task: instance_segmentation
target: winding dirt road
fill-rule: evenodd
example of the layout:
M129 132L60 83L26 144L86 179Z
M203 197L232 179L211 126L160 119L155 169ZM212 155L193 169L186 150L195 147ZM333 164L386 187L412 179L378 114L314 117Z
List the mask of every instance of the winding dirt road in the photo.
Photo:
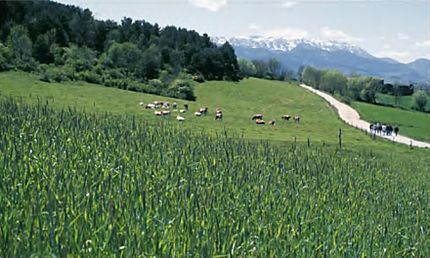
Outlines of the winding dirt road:
M332 96L324 92L315 89L311 87L304 84L300 84L300 86L318 95L324 99L332 106L336 109L340 118L348 124L359 129L364 130L370 133L370 128L369 130L370 123L361 119L359 114L356 110L349 106L339 101ZM415 147L430 148L430 143L415 140L408 137L402 135L392 136L388 136L376 134L376 136L384 138L389 140L408 145L411 145Z

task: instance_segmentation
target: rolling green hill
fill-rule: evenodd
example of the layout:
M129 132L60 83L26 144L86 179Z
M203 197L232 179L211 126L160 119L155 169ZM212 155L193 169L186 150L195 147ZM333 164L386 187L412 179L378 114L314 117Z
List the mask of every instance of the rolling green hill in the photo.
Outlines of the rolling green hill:
M195 91L197 98L197 102L189 102L161 97L147 94L137 93L80 82L56 83L47 83L39 81L36 76L21 72L0 73L0 93L2 97L13 96L30 103L47 102L54 107L61 108L72 106L91 112L121 114L133 114L146 121L152 123L165 122L178 124L174 116L170 117L155 117L152 110L146 110L139 106L139 102L149 103L155 100L163 100L176 101L181 106L185 103L190 104L190 112L185 114L186 121L180 126L209 133L218 133L226 129L231 133L251 139L265 139L278 142L293 141L295 137L298 142L307 142L308 136L311 144L318 143L337 144L339 127L343 129L343 142L346 147L362 146L375 148L393 146L388 142L381 140L372 140L362 132L345 125L325 101L295 85L281 82L250 78L237 83L227 82L208 82L197 85ZM261 126L255 125L250 117L255 113L263 113L265 120L276 119L278 125L274 126L265 125ZM298 115L302 118L300 124L295 124L291 121L283 122L279 117L284 114ZM192 112L203 106L209 107L209 115L205 117L194 117ZM225 117L222 122L214 120L214 108L222 108ZM398 146L396 150L408 152L407 146Z

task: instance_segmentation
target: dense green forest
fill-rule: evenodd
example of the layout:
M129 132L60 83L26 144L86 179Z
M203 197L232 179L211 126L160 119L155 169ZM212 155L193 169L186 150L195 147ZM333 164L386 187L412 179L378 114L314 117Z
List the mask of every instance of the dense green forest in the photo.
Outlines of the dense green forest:
M228 42L218 47L211 41L207 34L200 35L195 31L169 26L162 28L157 24L152 24L145 21L124 17L120 24L110 20L96 20L90 10L48 1L0 1L0 70L17 69L39 73L43 81L81 80L125 89L193 100L192 81L217 80L240 80L240 74L237 59L233 49Z

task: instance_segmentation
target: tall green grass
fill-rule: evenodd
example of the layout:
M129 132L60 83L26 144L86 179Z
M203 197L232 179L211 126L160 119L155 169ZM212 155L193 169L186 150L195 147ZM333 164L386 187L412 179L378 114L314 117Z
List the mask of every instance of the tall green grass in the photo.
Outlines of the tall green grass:
M368 154L356 154L315 147L307 148L292 144L281 148L263 142L253 142L231 137L226 133L215 136L208 136L165 124L153 126L131 116L94 115L78 112L73 109L58 111L44 105L30 106L7 100L0 103L0 257L54 256L123 256L127 257L148 256L170 257L175 256L225 257L234 256L281 257L344 256L348 257L417 256L430 256L430 213L429 166L417 158L413 166L402 160Z

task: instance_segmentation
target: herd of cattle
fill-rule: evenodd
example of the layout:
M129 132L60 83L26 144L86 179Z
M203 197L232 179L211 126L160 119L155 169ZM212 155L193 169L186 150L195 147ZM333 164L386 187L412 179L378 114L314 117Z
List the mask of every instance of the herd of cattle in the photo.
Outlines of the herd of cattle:
M184 104L183 109L178 109L178 104L175 102L172 103L163 101L154 101L151 103L146 104L140 101L139 105L144 107L146 109L155 109L154 115L159 116L170 116L172 112L184 113L189 111L189 107L188 104ZM267 123L263 119L263 114L254 114L251 119L258 125L263 125ZM288 122L292 118L295 123L300 123L300 116L281 115L281 119ZM194 112L194 116L199 117L203 115L208 115L208 107L203 107ZM223 114L221 109L217 108L215 112L215 120L222 120ZM180 122L185 121L185 117L178 114L175 119ZM273 120L269 120L269 125L275 125L277 121Z
M393 127L392 125L388 124L382 124L379 122L371 124L370 123L369 129L371 133L383 135L387 136L391 136L393 133L397 136L399 132L399 127L397 126Z

